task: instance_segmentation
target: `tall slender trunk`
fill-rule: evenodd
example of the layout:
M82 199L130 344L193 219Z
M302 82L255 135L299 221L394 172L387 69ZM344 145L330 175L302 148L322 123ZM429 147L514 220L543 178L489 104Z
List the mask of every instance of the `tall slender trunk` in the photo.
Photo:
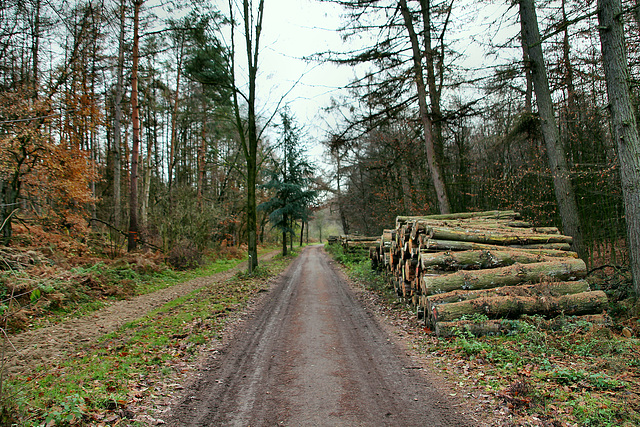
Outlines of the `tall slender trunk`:
M529 56L529 45L524 41L523 36L524 33L522 19L521 21L521 40L523 57L523 61L525 76L525 97L524 112L530 114L532 113L533 85L531 69L531 62Z
M36 0L35 2L34 19L32 31L33 31L32 38L32 61L33 97L34 99L38 97L39 83L39 53L40 31L41 0Z
M288 252L287 243L288 239L287 238L287 233L286 228L284 228L282 234L282 256L286 256ZM288 222L288 217L285 213L283 216L283 223L286 225Z
M257 78L260 36L261 36L264 7L264 0L259 0L255 22L250 0L243 0L242 19L244 26L244 38L247 60L249 92L247 98L247 115L246 126L240 114L237 87L233 94L235 119L247 168L246 178L247 190L247 207L246 205L248 244L248 270L251 274L258 265L257 246L257 211L256 198L258 134L256 120L256 82ZM231 25L232 34L230 38L232 43L231 66L233 71L232 77L235 87L235 63L233 58L235 51L233 28ZM230 17L232 21L234 8L233 1L229 0Z
M121 0L120 11L120 27L118 53L117 76L114 105L114 131L113 154L113 206L114 224L116 228L120 228L121 218L121 175L122 171L121 158L121 142L122 102L124 90L124 71L125 37L125 0Z
M140 126L138 96L138 73L139 51L139 13L143 0L134 0L134 26L133 47L132 60L133 58L132 71L132 83L131 100L132 116L133 138L131 152L130 179L130 221L128 235L128 250L132 251L136 249L138 240L138 193L137 189L138 183L138 165L140 134Z
M205 86L202 85L203 96L202 105L202 116L201 133L200 142L198 150L197 161L198 176L197 183L197 198L200 209L203 209L203 193L206 169L205 167L206 141L207 131L206 120L207 118L206 103L204 99Z
M305 228L305 223L304 219L302 220L301 221L301 226L300 237L300 241L299 246L302 247L303 243L303 236Z
M536 13L533 0L520 0L520 15L524 42L528 45L534 89L541 122L541 128L546 147L549 166L554 185L555 194L563 226L564 233L573 237L573 249L577 251L581 257L585 256L581 229L577 205L571 181L570 173L560 138L559 130L556 122L541 44Z
M427 94L423 72L422 55L417 35L414 28L411 13L407 5L406 0L400 0L399 3L405 26L408 32L412 48L414 77L417 91L420 117L424 128L424 135L427 160L438 202L439 210L440 214L450 213L450 205L440 164L437 157L433 137L432 121L430 117L427 102Z
M174 170L177 160L177 121L179 109L179 104L180 86L182 70L182 59L184 48L184 40L181 40L180 49L177 58L176 90L173 101L173 108L171 118L171 129L170 152L168 166L168 178L169 188L171 189L173 182L173 176Z
M624 44L624 37L622 5L620 0L598 0L598 16L604 68L614 137L617 143L627 231L627 244L630 256L632 277L636 295L640 295L640 139L629 88L630 76Z
M582 160L579 158L574 159L574 154L579 155L582 151L580 147L576 147L580 140L579 133L579 128L578 124L579 114L576 97L576 92L574 82L574 72L570 56L569 30L568 25L564 28L562 47L564 71L564 81L567 93L567 104L565 116L566 124L566 144L574 164ZM565 4L565 0L561 1L563 21L567 23L567 17Z
M443 114L441 108L441 91L444 74L443 71L444 47L443 39L452 9L451 4L447 10L447 16L444 27L441 33L437 67L436 71L436 50L433 46L431 31L431 0L420 0L424 29L423 41L424 49L425 66L427 73L427 80L428 93L430 101L433 135L436 158L440 165L444 160Z
M146 154L143 161L143 166L142 189L140 197L140 223L143 229L147 227L149 210L150 188L152 173L151 163L151 158L153 154L154 139L156 138L155 120L152 119L156 111L152 111L152 102L148 102L146 110L147 123L153 123L154 128L146 134ZM148 90L155 90L147 87L146 95L150 100L155 100L155 94Z
M341 190L341 159L338 148L336 148L337 173L337 190L338 206L341 223L344 234L349 234L349 227L346 216L343 198Z

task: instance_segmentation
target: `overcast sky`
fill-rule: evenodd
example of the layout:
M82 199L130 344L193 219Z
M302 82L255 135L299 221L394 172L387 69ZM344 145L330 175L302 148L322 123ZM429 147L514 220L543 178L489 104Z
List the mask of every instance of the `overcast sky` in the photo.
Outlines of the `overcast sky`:
M259 92L266 109L265 114L286 94L285 102L290 106L299 124L306 128L313 144L324 138L329 125L325 122L326 116L321 110L329 104L332 96L337 97L353 75L350 69L329 64L323 64L303 60L316 53L329 50L342 50L343 43L337 29L340 24L341 9L334 4L315 0L266 0L260 62ZM317 148L313 153L318 154Z

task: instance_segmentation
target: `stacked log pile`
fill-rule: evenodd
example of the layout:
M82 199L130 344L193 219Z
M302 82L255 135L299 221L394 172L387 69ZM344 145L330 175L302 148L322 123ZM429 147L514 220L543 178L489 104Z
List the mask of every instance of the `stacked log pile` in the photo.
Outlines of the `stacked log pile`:
M484 326L475 325L476 330L494 333L504 327L498 319L513 319L525 314L552 317L559 315L590 315L601 313L607 304L607 296L601 291L591 290L585 280L586 264L569 250L573 238L561 234L555 227L535 227L521 219L518 213L511 211L490 211L484 212L410 217L398 216L395 230L385 230L377 244L370 249L372 265L388 272L389 279L398 295L410 301L424 317L425 323L440 335L447 335L458 326L470 319L489 319Z
M379 246L379 237L372 237L353 235L341 235L335 243L339 242L346 252L354 253L355 252L359 252L363 254L369 254L370 258L373 260L371 252L371 248Z

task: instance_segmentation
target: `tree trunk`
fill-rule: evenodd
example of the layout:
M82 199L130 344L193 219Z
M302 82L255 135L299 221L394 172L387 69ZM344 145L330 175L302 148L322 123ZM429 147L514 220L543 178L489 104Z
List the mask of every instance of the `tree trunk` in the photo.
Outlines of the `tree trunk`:
M202 88L203 95L202 108L202 115L201 136L198 151L198 166L197 193L198 203L201 210L204 210L203 199L204 185L205 181L206 171L205 165L206 161L206 139L207 131L206 120L207 118L206 103L204 99L205 86L203 83Z
M347 222L343 199L341 189L341 170L340 166L341 166L340 160L341 160L339 151L336 147L335 152L337 164L337 190L338 206L339 212L342 228L343 234L349 234L349 227Z
M113 154L113 206L114 224L116 228L120 228L122 215L121 200L121 178L122 168L121 159L122 155L121 151L122 141L121 143L122 106L122 102L124 91L124 66L125 44L125 0L121 0L120 11L120 27L118 53L117 74L114 105L114 131Z
M557 297L500 296L481 298L435 306L429 314L433 323L438 322L454 321L463 317L478 314L486 315L490 318L516 318L522 315L535 315L556 316L562 314L571 315L597 314L602 312L608 302L606 294L602 291L591 291L582 293L565 295Z
M519 329L521 324L508 319L498 319L481 322L470 320L462 320L447 322L438 322L435 326L435 332L440 337L451 337L456 336L461 333L466 336L469 333L475 336L494 335L506 334ZM608 316L599 314L593 315L584 315L566 320L570 321L579 320L595 324L606 324L612 322ZM556 321L552 319L546 322L550 323ZM562 326L562 321L558 322Z
M305 227L305 221L303 220L301 220L301 224L300 239L299 246L302 247L303 243L303 238Z
M507 266L517 263L526 264L540 262L551 261L553 257L567 257L567 252L563 251L546 250L534 250L528 251L510 250L506 247L503 251L492 251L484 250L452 252L422 253L419 256L419 264L422 269L431 269L436 268L442 270L479 269L483 269Z
M634 287L636 295L640 295L640 141L629 88L630 77L624 45L624 36L622 6L620 0L598 0L598 13L603 59L613 132L617 144L620 167L620 175L625 208L625 216L627 228L627 244L630 256L630 263Z
M177 56L176 85L176 89L173 101L173 106L171 118L171 129L170 152L170 157L168 163L168 178L169 188L171 189L173 182L173 175L177 160L177 121L179 110L179 105L180 85L182 70L182 62L184 46L184 36L181 37L179 51Z
M562 281L579 279L586 276L586 264L580 259L568 258L555 261L527 264L514 264L510 266L483 270L463 270L453 273L434 276L424 275L421 285L422 293L428 295L461 289L472 290L494 288L504 286L511 286L527 282L540 282L548 280L557 280Z
M139 13L143 0L134 0L134 28L132 78L131 104L132 112L133 140L131 151L130 182L130 220L128 236L128 251L136 250L138 238L138 194L137 190L138 182L138 164L140 133L139 106L138 101L138 73L139 51L139 36L138 32L139 22Z
M423 126L425 147L427 156L427 160L438 202L439 210L440 214L446 214L450 213L450 205L442 172L441 167L436 154L433 136L432 122L429 113L427 103L427 93L423 74L422 55L417 35L414 28L410 10L409 10L406 0L400 0L399 4L404 21L405 26L408 32L412 48L413 58L413 69L418 98L420 116Z
M505 232L501 233L492 231L487 232L472 230L457 230L440 227L429 227L426 231L426 235L430 238L438 240L445 240L464 241L497 245L520 245L543 244L558 243L571 244L573 237L557 234L537 234L511 233Z
M541 44L536 13L533 0L519 0L523 41L528 45L531 70L543 137L545 142L550 171L553 179L555 194L563 226L563 232L573 237L573 248L583 258L585 254L577 205L571 181L570 173L556 122Z
M427 73L427 79L428 93L430 101L433 135L435 153L438 164L442 165L444 161L443 115L441 108L441 93L443 78L444 45L443 39L449 20L452 9L451 4L447 9L447 17L441 35L438 51L433 46L431 31L431 0L420 0L420 5L423 21L423 40L424 48L425 66ZM439 53L438 57L437 68L435 59L437 51ZM440 78L438 81L438 74Z
M475 250L504 250L505 246L494 245L472 242L471 242L432 239L426 239L421 242L420 251L447 251L452 250L456 251ZM550 243L548 244L522 245L514 246L514 249L544 249L566 251L570 251L570 245L566 243Z
M577 281L553 282L543 282L525 285L506 286L497 288L478 290L456 290L445 293L427 296L426 301L427 308L430 309L438 305L470 300L480 298L495 297L504 296L502 297L516 296L537 297L550 296L559 297L564 295L581 293L590 291L590 286L588 282L584 280L575 280Z
M501 219L514 220L520 218L519 214L512 210L500 211L494 210L496 211L472 212L463 212L459 213L435 215L417 216L396 216L396 229L409 222L421 220L459 220L472 218L493 219Z
M287 246L287 232L284 230L283 229L282 236L282 255L285 256L286 256L288 252L287 251L288 247ZM288 219L286 214L283 215L283 220L286 225Z

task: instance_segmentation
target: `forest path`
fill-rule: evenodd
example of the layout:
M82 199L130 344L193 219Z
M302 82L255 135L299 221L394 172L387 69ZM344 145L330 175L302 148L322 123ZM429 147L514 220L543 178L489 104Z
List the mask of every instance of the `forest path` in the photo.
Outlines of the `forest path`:
M213 283L227 280L237 272L247 268L247 262L245 261L230 269L210 276L195 279L127 300L118 301L102 309L83 317L72 319L50 326L10 336L4 341L5 347L3 351L4 369L10 374L24 373L32 371L34 366L51 363L108 333L115 331L123 325L142 317L151 311L162 306L167 303L190 293L195 290ZM274 257L280 251L274 251L259 258L264 262Z
M175 405L164 418L169 426L269 426L280 425L303 426L457 426L470 425L454 410L455 402L433 385L442 379L433 378L417 367L368 310L363 307L320 246L307 247L287 269L241 327L238 333L221 352L207 361L176 401Z

